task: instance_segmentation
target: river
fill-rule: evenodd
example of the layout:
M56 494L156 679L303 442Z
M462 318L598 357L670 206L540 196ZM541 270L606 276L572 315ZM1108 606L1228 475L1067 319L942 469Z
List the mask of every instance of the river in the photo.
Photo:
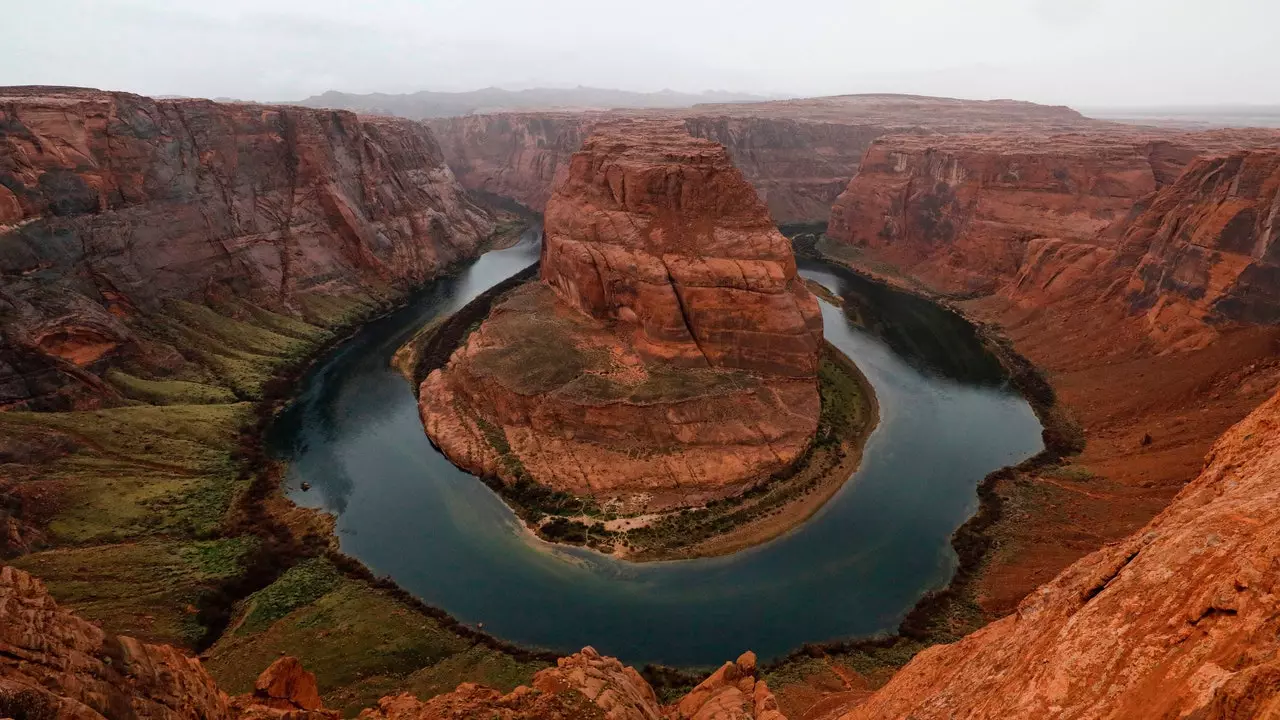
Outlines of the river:
M923 594L946 584L956 568L949 536L977 509L976 485L987 473L1030 457L1041 449L1040 425L1028 403L1005 383L995 362L957 319L929 304L818 261L801 260L801 273L855 303L865 331L839 308L822 302L826 338L857 362L876 390L882 420L867 442L861 468L821 510L801 526L761 546L720 558L636 564L576 548L547 545L522 530L514 514L479 480L455 467L431 445L419 421L414 388L388 364L394 351L431 318L455 311L484 290L538 260L539 235L532 229L512 248L490 252L415 296L404 309L369 323L304 376L299 394L268 430L268 445L274 456L288 463L287 489L295 503L334 512L342 550L427 602L510 642L569 653L587 645L632 664L655 662L683 666L718 664L750 648L767 660L807 643L855 637L891 630Z

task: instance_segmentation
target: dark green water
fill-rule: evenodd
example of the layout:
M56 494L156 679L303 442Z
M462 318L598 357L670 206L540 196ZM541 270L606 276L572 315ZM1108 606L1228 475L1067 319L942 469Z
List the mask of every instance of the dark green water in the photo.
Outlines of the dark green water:
M276 456L289 462L289 494L297 503L334 512L342 549L424 600L509 641L569 652L588 644L630 663L716 664L751 648L765 658L778 656L806 642L863 636L891 629L926 591L945 585L955 568L949 537L976 509L975 485L989 472L1024 459L1041 450L1040 426L1027 402L1003 385L997 366L956 319L820 262L802 261L802 272L857 304L871 332L852 325L840 309L823 304L827 338L857 362L877 389L882 422L868 441L862 466L838 494L807 523L770 543L723 558L646 564L626 563L575 548L551 547L522 533L512 512L477 479L457 469L432 447L419 423L413 387L388 365L396 348L432 317L456 310L485 289L537 260L537 234L531 232L516 247L487 254L454 277L440 280L402 311L370 324L305 377L300 395L273 426L268 442ZM297 489L304 479L313 486L309 493Z

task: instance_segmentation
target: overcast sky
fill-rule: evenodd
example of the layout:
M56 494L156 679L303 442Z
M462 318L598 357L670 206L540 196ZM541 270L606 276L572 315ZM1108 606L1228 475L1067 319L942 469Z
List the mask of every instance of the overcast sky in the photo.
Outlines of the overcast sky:
M645 91L667 88L694 92L709 89L807 95L859 92L906 92L974 98L1007 97L1080 106L1227 103L1280 104L1280 0L445 0L4 0L5 33L0 46L0 84L66 84L162 94L288 101L330 89L357 92L587 85Z

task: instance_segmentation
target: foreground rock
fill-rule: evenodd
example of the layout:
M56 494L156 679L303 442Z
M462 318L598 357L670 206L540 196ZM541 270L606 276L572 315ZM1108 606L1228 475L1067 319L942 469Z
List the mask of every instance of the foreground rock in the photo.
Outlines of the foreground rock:
M1081 560L1021 602L1015 615L999 621L953 645L927 649L864 704L843 717L849 720L896 717L931 718L1041 717L1107 718L1144 717L1258 718L1280 715L1280 575L1275 571L1280 559L1280 394L1224 435L1211 452L1204 472L1180 493L1172 505L1138 533Z
M799 279L789 244L774 228L766 210L719 145L690 138L678 124L623 124L597 134L574 157L570 174L547 206L541 282L520 288L499 303L442 370L432 373L420 387L420 406L427 432L451 459L466 469L515 483L525 477L555 490L632 503L631 509L661 509L728 495L797 460L809 445L816 430L820 408L816 378L822 326L817 303Z
M199 662L168 646L142 644L129 637L112 635L58 607L40 581L12 567L0 567L0 717L52 717L80 720L335 720L340 714L322 707L315 677L294 657L281 657L261 674L252 693L231 698L219 690ZM602 720L783 720L765 683L756 680L755 656L749 653L723 667L670 709L662 706L650 685L632 668L586 647L582 652L559 659L556 666L537 672L531 683L506 694L470 683L424 702L410 695L389 696L359 715L367 720L538 720L598 718Z
M472 254L494 227L491 218L466 198L427 128L409 121L358 117L350 113L193 100L154 100L136 95L67 88L0 88L0 311L5 317L0 340L0 407L56 409L102 401L116 391L101 379L109 368L128 366L133 373L161 378L177 375L193 349L147 321L173 310L173 302L216 303L245 302L291 317L312 319L344 297L385 299L426 280L452 261Z

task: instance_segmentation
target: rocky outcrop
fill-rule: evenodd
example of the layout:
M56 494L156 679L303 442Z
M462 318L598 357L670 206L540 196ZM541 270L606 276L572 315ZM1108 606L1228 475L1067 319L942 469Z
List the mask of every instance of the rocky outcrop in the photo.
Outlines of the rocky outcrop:
M1201 475L1184 489L1167 509L1134 535L1082 559L1021 602L1016 613L954 644L925 650L864 704L843 716L848 720L895 717L932 718L1044 717L1103 718L1152 717L1248 718L1276 717L1280 709L1280 615L1277 610L1280 551L1280 398L1278 394L1223 436L1215 446Z
M360 720L461 720L473 718L493 718L497 720L599 719L604 720L787 720L777 709L777 702L764 681L756 679L756 657L749 652L718 670L677 702L664 708L647 682L633 669L610 657L603 657L589 647L576 654L559 659L556 667L537 672L530 686L522 686L508 694L466 683L453 692L424 702L409 695L382 698L377 709L364 710Z
M197 661L168 646L144 644L127 637L109 635L96 626L58 608L42 583L19 570L0 566L0 704L24 702L29 706L51 708L50 717L90 720L137 718L173 720L196 717L220 720L232 718L227 699ZM8 716L12 708L0 707L0 716Z
M168 646L142 644L131 638L112 635L58 607L41 582L20 570L0 566L0 717L45 717L81 720L337 720L339 713L323 708L315 678L295 657L281 657L259 676L251 693L231 698L219 690L200 662ZM469 682L453 691L424 701L407 694L385 697L359 715L363 720L469 720L476 718L507 720L664 720L784 720L765 682L756 680L755 655L748 653L721 668L671 708L662 706L651 686L633 669L588 647L535 674L531 683L506 694Z
M1140 258L1128 286L1127 295L1138 311L1146 311L1152 333L1166 346L1199 346L1213 339L1204 326L1231 322L1272 325L1280 324L1280 152L1256 150L1200 160L1157 196L1129 228L1122 241L1121 253Z
M765 201L774 220L780 223L826 222L833 202L857 171L859 160L875 137L894 132L982 132L1011 127L1042 130L1080 129L1111 125L1090 120L1069 109L1011 101L974 101L895 95L857 95L778 102L702 105L686 110L593 112L501 113L434 120L429 123L441 141L447 161L466 187L505 196L541 211L566 172L571 156L597 124L627 118L661 118L685 122L689 134L723 144L736 165Z
M155 344L140 323L176 300L238 299L296 317L306 295L395 294L430 277L448 263L472 253L494 227L489 215L472 204L455 180L429 130L413 122L328 111L190 100L159 101L134 95L62 88L0 88L0 310L5 322L0 344L0 406L66 407L80 397L110 394L98 376L121 357L139 358L162 371L179 349Z
M685 505L730 493L797 460L813 439L820 407L816 379L822 320L815 301L798 277L788 242L774 228L764 207L719 145L687 136L679 124L646 122L611 125L585 144L547 208L541 282L510 294L454 354L447 367L431 374L420 388L420 407L428 433L449 457L466 469L516 482L524 475L556 490L613 499L643 494L649 509Z

